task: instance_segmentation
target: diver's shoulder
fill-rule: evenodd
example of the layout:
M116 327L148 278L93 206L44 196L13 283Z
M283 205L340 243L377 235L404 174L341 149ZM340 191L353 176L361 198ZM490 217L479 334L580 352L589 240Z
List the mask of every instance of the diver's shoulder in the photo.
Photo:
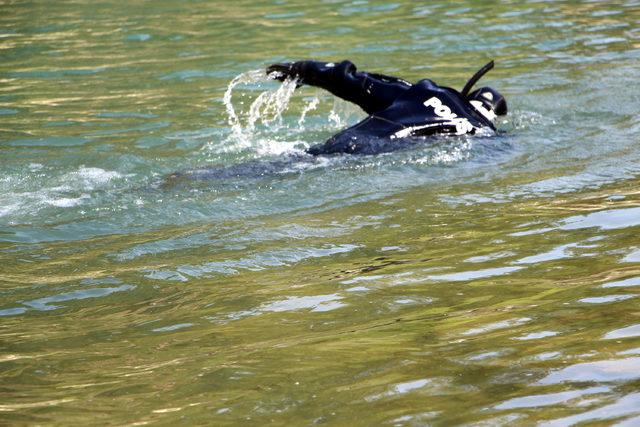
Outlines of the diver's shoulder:
M424 87L428 88L429 87L440 88L440 86L436 84L433 80L429 79L421 79L414 84L414 86L420 87Z
M438 85L437 83L430 79L422 79L413 86L419 90L423 90L436 92L444 94L448 94L457 96L461 96L459 91L453 88L445 86Z

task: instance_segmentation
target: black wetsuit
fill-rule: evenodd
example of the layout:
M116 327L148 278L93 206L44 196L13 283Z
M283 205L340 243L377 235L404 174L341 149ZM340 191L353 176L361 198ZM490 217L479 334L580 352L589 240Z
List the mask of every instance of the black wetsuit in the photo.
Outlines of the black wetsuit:
M369 116L355 125L338 133L323 144L310 147L307 152L314 155L340 153L371 154L395 149L403 138L447 134L452 135L473 134L484 127L495 131L493 123L477 111L463 95L455 89L439 86L431 80L425 79L413 84L395 77L358 71L352 62L344 61L336 64L316 61L302 61L291 64L287 74L297 78L300 83L322 88L341 98L354 103L361 107Z

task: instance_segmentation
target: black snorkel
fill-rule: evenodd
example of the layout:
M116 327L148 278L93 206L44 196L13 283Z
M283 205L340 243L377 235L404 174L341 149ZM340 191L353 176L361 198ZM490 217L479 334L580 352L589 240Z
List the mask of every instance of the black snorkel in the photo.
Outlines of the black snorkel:
M494 67L494 61L492 60L486 64L475 73L468 81L463 88L461 92L462 96L466 98L473 87L477 82L479 80L489 71Z

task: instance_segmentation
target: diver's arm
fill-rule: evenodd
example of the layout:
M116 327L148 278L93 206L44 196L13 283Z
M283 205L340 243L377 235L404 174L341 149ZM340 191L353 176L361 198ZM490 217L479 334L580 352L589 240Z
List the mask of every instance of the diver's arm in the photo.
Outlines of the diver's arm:
M351 61L344 61L336 64L317 61L300 61L292 63L274 64L267 68L267 74L276 73L276 78L281 79L288 77L298 78L300 84L305 84L322 88L341 98L354 103L370 114L380 111L390 106L397 97L411 87L410 83L395 77L363 72L358 72L356 67Z

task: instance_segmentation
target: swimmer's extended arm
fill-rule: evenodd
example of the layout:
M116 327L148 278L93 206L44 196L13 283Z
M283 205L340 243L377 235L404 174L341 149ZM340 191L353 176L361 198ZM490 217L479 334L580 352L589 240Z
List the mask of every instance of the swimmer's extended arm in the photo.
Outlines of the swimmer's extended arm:
M396 98L411 87L410 83L395 77L363 72L358 72L356 67L351 61L344 61L336 64L317 61L299 61L292 63L273 64L267 68L267 74L276 73L276 78L281 79L292 77L299 79L300 83L322 88L341 98L354 103L370 114L383 110L392 104Z

